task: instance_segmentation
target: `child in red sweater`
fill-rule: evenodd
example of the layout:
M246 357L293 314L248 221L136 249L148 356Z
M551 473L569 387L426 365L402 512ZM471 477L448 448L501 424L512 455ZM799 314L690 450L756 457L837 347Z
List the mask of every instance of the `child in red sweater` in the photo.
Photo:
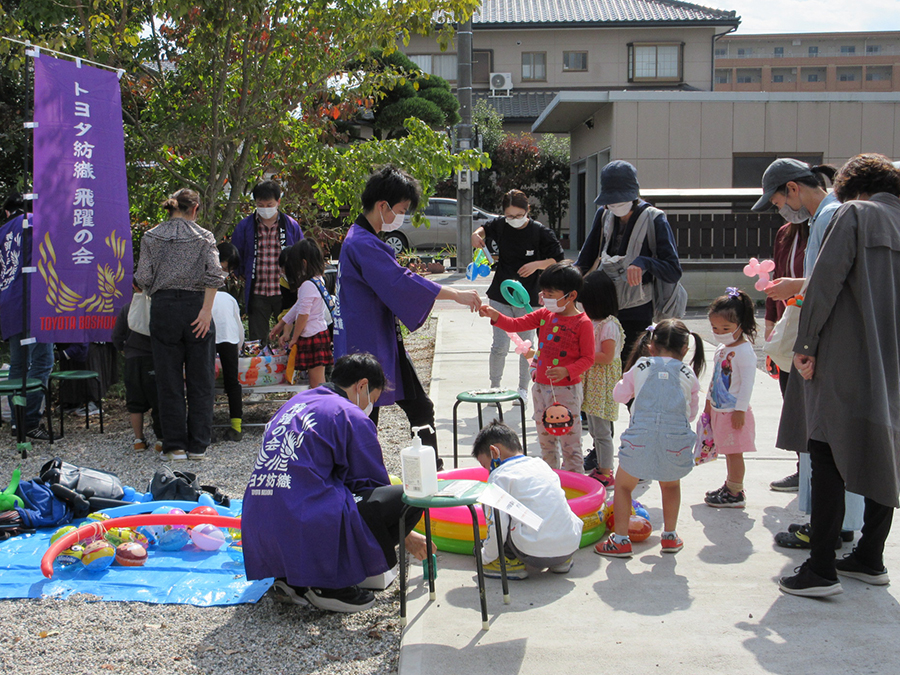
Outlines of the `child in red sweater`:
M491 319L492 324L510 333L538 329L538 341L532 363L532 391L533 413L543 458L551 468L559 468L561 457L563 469L583 474L580 414L583 396L580 376L594 364L594 338L591 320L576 308L575 301L583 286L582 275L578 269L567 263L556 263L545 269L539 278L540 296L543 307L523 317L513 318L502 315L494 308L483 304L479 313ZM569 409L575 423L568 433L558 436L547 433L543 423L544 412L555 402Z

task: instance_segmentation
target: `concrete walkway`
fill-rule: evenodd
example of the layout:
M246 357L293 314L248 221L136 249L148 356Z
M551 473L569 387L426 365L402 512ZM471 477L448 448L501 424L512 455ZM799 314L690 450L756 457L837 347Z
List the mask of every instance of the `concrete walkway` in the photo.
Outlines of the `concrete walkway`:
M633 559L603 559L589 547L577 552L572 572L564 576L536 573L526 580L511 583L512 604L503 606L499 580L487 580L490 630L482 632L473 557L438 553L437 600L429 603L420 565L411 567L409 621L402 641L400 675L463 673L481 675L572 673L685 673L757 674L900 673L900 650L895 645L900 628L900 538L895 531L888 541L885 566L898 578L893 586L873 587L851 579L842 580L844 594L823 601L782 595L775 582L806 559L806 552L774 547L773 534L802 519L796 510L796 494L770 492L767 484L792 472L795 458L773 446L782 403L776 381L758 372L752 401L757 423L757 454L747 457L747 509L713 509L703 504L703 494L724 482L724 460L698 467L682 483L683 500L678 530L686 545L678 555L660 555L659 534L662 518L658 486L639 487L636 497L649 508L655 531L647 541L636 545ZM488 386L488 358L491 341L490 323L456 304L440 301L435 309L439 317L431 390L436 406L440 450L448 467L452 466L451 412L457 392ZM475 465L469 455L477 424L474 405L460 406L460 466ZM441 282L486 291L487 279L471 282L458 275L445 275ZM515 389L517 355L509 353L502 386ZM529 411L530 455L539 452ZM621 432L628 422L624 405L615 431ZM518 414L505 417L518 430ZM704 389L709 380L708 371L701 378ZM848 543L838 555L852 550ZM591 445L586 431L583 446Z

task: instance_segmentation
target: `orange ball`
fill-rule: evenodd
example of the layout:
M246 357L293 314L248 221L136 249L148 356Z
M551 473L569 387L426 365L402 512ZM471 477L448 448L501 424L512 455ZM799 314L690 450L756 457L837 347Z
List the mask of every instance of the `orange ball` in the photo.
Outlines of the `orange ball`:
M641 542L646 540L650 535L652 531L652 525L648 520L639 516L633 515L630 517L628 530L630 540L633 542Z

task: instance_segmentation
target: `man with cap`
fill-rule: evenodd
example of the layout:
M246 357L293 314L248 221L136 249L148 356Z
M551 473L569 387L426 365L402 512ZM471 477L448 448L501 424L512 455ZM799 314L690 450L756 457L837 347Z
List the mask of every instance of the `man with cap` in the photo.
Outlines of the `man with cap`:
M575 264L584 274L600 268L611 277L616 285L619 307L618 318L625 332L625 340L622 353L626 359L635 340L653 322L653 278L670 283L676 283L682 275L673 233L664 212L640 199L636 168L626 161L616 160L607 164L601 171L600 182L601 188L595 202L599 207L590 232Z
M776 301L784 301L800 293L806 280L811 275L823 241L823 236L834 214L841 205L836 196L826 190L825 176L832 181L836 173L832 166L812 166L794 158L781 158L774 161L765 171L762 180L763 195L752 208L756 211L762 211L774 206L786 221L798 224L809 219L809 237L805 254L802 278L782 278L775 281L766 291L768 297ZM789 431L797 428L796 420L782 418L777 442L778 447L799 452L798 472L770 484L773 490L785 491L795 486L798 491L798 506L803 513L811 511L810 464L806 438L795 438ZM845 515L841 537L852 541L853 531L862 528L864 502L861 496L846 492L845 499ZM807 525L791 525L787 532L779 532L774 536L778 545L790 548L809 548L811 527ZM793 368L785 392L785 399L803 395Z

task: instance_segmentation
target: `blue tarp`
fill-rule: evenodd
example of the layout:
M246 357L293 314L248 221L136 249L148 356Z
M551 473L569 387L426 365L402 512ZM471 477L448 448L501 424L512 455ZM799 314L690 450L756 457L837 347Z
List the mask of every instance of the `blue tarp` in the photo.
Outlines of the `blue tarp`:
M40 530L34 535L22 535L0 542L0 598L9 599L50 597L65 598L74 593L93 594L105 601L137 601L158 604L189 604L197 606L214 606L253 603L259 600L272 584L272 580L247 581L243 564L232 561L224 548L217 552L204 552L189 543L180 551L166 552L151 546L146 564L141 567L124 567L114 564L102 572L89 572L80 564L63 567L55 565L52 579L45 578L40 571L40 561L49 546L53 529Z

